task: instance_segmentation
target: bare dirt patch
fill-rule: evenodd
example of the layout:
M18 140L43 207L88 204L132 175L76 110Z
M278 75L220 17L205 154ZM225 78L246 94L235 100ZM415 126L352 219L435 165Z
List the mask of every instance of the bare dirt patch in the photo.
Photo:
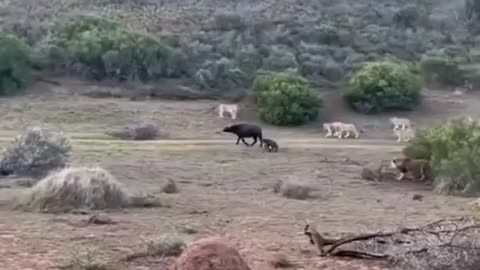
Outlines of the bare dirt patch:
M30 268L39 269L54 269L64 264L73 248L95 248L102 257L119 269L151 269L172 262L169 258L154 258L118 263L124 256L142 248L147 240L166 234L175 234L186 228L193 228L196 232L194 238L210 235L223 235L236 241L242 255L253 269L274 269L269 260L278 252L289 254L295 264L304 269L319 269L323 266L338 269L354 269L349 262L317 257L315 249L309 244L301 233L306 220L316 223L322 231L340 234L384 229L407 225L418 225L437 218L466 214L467 199L441 196L405 183L383 183L377 184L360 179L361 166L357 163L369 158L388 158L388 153L383 154L366 149L339 149L311 150L299 148L289 149L288 153L264 153L258 148L249 148L226 144L222 149L181 151L151 149L156 155L155 160L143 159L137 155L127 154L113 158L104 155L100 164L111 172L131 190L149 190L170 203L170 208L148 209L130 209L122 212L114 211L108 215L118 223L112 225L91 227L72 226L86 217L75 215L56 216L37 214L25 214L2 209L0 244L3 263L14 269ZM271 187L278 179L286 179L293 174L313 182L319 188L317 197L305 200L292 200L273 193ZM179 187L180 192L175 194L163 194L162 187L170 179L174 179ZM14 188L0 190L1 197L15 194L18 190ZM79 163L89 151L82 149L79 153ZM424 196L422 201L412 200L413 194L420 194Z

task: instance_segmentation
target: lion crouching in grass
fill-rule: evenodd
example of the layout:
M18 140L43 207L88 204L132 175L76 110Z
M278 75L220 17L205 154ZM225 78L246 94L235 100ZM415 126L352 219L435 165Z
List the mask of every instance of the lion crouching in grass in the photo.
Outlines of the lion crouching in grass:
M34 211L55 213L60 212L67 212L77 209L93 210L110 209L116 209L134 206L149 206L145 199L140 204L139 197L131 196L127 193L122 184L116 180L114 176L107 171L99 167L80 167L78 168L66 168L51 174L37 183L15 202L15 209L27 211Z

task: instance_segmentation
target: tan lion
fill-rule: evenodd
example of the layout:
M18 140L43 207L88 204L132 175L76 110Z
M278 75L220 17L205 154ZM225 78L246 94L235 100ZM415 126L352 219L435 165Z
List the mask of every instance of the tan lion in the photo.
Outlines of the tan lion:
M337 136L339 131L340 127L343 123L339 122L332 122L330 123L324 123L323 126L324 131L326 131L325 137Z
M354 124L348 123L336 122L333 122L329 123L324 123L323 127L327 132L325 136L327 137L336 136L340 139L341 138L347 138L353 133L355 136L355 138L359 138L359 132ZM344 136L344 133L346 133L346 136Z
M400 173L396 179L400 181L404 179L407 173L410 173L412 176L414 181L432 181L433 177L431 167L429 161L424 159L397 158L391 159L390 168L397 169Z

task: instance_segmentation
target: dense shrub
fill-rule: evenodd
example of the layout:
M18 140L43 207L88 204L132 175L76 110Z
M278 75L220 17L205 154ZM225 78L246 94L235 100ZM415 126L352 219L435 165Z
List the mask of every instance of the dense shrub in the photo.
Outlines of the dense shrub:
M44 128L37 127L33 127L16 137L15 141L4 151L0 164L1 171L12 172L18 175L25 175L35 177L43 177L51 171L56 169L65 167L70 161L71 157L72 147L67 137L60 133L52 132Z
M345 100L354 110L365 113L376 113L397 110L411 110L421 103L421 85L417 76L411 71L407 65L390 61L384 61L380 62L372 62L368 63L355 73L349 80L344 96Z
M53 60L65 62L51 63L55 66L61 65L67 68L71 72L95 79L113 78L121 80L135 80L146 81L161 77L167 77L176 75L176 71L169 66L173 63L174 50L160 40L146 33L131 31L122 28L114 22L91 16L77 16L61 22L51 31L45 53Z
M472 193L480 191L480 123L471 119L459 118L461 119L452 120L418 136L403 150L404 154L412 158L425 158L430 160L435 176L435 185L438 190L445 193L455 192Z
M322 101L310 87L308 81L301 77L292 74L278 73L269 73L258 76L254 83L254 90L256 94L256 99L261 119L268 123L281 126L300 125L315 120L318 116Z
M460 68L460 61L454 59L442 57L427 57L421 60L420 65L423 77L428 84L436 83L441 85L450 86L456 86L463 85L465 80L465 76L464 72Z
M308 86L308 81L302 77L291 73L283 72L275 72L260 70L262 71L258 71L257 75L253 83L253 90L257 95L265 91L275 90L278 85L282 84L297 85L301 85Z
M24 41L30 46L34 45L44 37L48 31L48 27L47 27L46 23L42 23L34 19L30 18L17 18L11 21L10 20L2 22L3 30L5 32L13 34Z
M246 87L245 83L247 78L247 76L242 70L237 67L233 61L226 58L222 58L217 60L206 61L199 70L195 73L194 78L196 84L202 89L221 89L224 91L226 91L238 88Z
M417 133L415 139L410 141L408 145L402 150L403 154L408 157L414 159L423 159L430 160L432 151L431 152L430 138L425 134L429 131L417 131Z
M271 70L280 72L284 71L288 69L294 69L298 66L294 52L286 46L271 46L268 57L264 61L263 68L267 70Z
M4 95L11 94L23 88L29 84L31 80L32 65L31 60L31 48L26 44L15 36L10 34L0 33L0 95Z
M240 15L233 13L220 13L222 14L217 14L214 18L215 22L215 26L219 29L223 30L242 29L246 27L246 24L244 20Z
M412 28L414 29L420 26L424 20L424 16L426 16L425 11L425 10L421 8L417 5L413 5L411 4L403 7L398 10L394 15L393 19L395 23L399 26L407 28Z
M480 87L480 65L478 64L466 64L460 66L460 69L462 73L466 83L470 84L473 88L474 89L479 89Z

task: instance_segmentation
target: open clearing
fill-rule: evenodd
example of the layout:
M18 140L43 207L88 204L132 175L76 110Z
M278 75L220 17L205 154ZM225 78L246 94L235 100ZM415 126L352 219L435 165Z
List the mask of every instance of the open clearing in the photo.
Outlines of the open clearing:
M164 235L187 234L192 239L215 234L225 235L233 240L252 269L273 269L269 262L276 253L286 254L297 265L292 269L379 269L371 264L320 258L302 233L306 221L315 223L321 231L338 234L391 229L400 226L414 226L439 218L469 214L468 205L469 199L435 194L426 188L406 182L394 182L375 183L360 179L361 167L370 161L386 160L399 153L401 146L392 139L385 121L388 117L357 116L334 105L327 106L324 118L359 123L366 131L361 140L322 139L321 122L297 129L265 127L265 136L278 140L281 150L277 153L267 153L256 147L235 146L235 137L217 132L230 120L218 119L212 108L215 102L177 102L155 101L135 102L122 99L91 99L56 93L51 95L14 97L0 102L0 144L5 145L19 129L28 125L41 122L66 132L72 139L74 147L74 163L85 165L98 164L111 172L132 191L145 191L160 197L166 207L147 209L132 209L107 213L117 224L83 226L82 221L88 219L89 215L74 214L56 215L15 212L8 209L6 202L25 188L5 183L0 190L0 264L4 270L33 269L39 270L62 269L71 262L72 252L90 249L113 269L167 269L173 258L144 258L127 262L120 261L127 255L145 248L145 241L157 239ZM412 113L412 119L422 127L456 115L467 113L478 117L477 100L466 97L433 98L446 94L438 93L427 100L416 118ZM166 129L170 139L160 141L138 142L113 140L102 133L107 129L118 128L139 120L153 121ZM317 188L314 198L306 200L287 199L272 192L274 182L293 176L311 181ZM176 181L180 191L175 194L162 194L161 187L169 179ZM241 114L241 120L256 121L254 115ZM423 201L412 200L413 193L424 195ZM439 102L445 102L440 114L437 107Z

